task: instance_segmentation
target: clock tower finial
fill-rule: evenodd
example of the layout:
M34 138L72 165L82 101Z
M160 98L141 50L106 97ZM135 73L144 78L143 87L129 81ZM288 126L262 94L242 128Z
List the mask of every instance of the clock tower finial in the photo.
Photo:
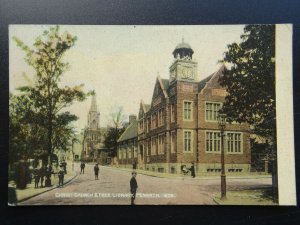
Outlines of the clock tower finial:
M174 60L173 64L170 67L170 81L177 80L189 82L198 82L199 80L197 72L197 62L192 61L192 56L194 52L190 45L188 43L184 42L184 37L182 37L182 42L178 44L173 52Z

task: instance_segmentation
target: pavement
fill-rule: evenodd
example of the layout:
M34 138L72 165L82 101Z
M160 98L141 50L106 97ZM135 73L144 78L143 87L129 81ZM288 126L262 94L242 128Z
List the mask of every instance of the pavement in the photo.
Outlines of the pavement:
M28 184L27 185L25 189L16 189L17 201L18 199L18 204L31 198L36 196L54 189L58 187L58 176L56 175L52 175L51 179L51 183L52 183L51 187L40 187L40 182L38 188L34 188L34 180L33 178L32 183ZM74 170L72 171L71 161L68 166L67 164L67 174L65 174L64 181L65 184L69 183L71 181L76 178L77 174ZM75 163L74 166L76 165Z
M80 167L76 166L75 171L78 175L62 188L56 188L21 202L19 205L130 205L130 190L129 183L131 176L131 170L117 169L119 168L100 166L99 180L94 179L93 165L86 164L85 174L80 174ZM157 177L138 173L137 178L138 188L135 203L138 205L211 205L219 204L214 200L220 191L220 177L211 177L208 179L194 179L190 177ZM243 179L227 178L227 191L238 191L271 188L271 177L256 177Z

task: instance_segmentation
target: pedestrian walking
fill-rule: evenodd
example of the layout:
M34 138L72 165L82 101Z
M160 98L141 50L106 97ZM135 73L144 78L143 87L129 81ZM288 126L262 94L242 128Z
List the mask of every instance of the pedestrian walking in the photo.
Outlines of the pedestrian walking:
M34 170L34 174L35 188L38 188L38 184L40 179L39 175L39 171L36 167Z
M189 170L191 171L191 175L194 179L195 177L195 169L194 164L193 162L190 169Z
M96 180L98 180L98 176L99 170L98 164L97 163L94 167L95 179Z
M44 184L44 178L46 174L46 166L45 165L43 166L39 169L39 175L41 182L41 183L40 187L44 187L43 182Z
M132 172L132 177L130 181L131 198L131 205L135 205L134 200L135 202L136 192L138 187L137 183L136 178L137 173L135 172L136 171Z
M64 176L65 172L62 166L61 165L59 172L58 173L59 183L59 187L63 187L64 181Z
M80 166L81 168L81 172L79 172L84 174L85 164L84 162L83 162L82 161Z

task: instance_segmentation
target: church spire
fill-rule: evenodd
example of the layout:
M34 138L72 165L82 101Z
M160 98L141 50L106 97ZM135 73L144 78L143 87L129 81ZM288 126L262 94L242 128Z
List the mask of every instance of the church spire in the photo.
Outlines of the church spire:
M90 111L97 112L97 106L96 99L96 95L95 92L92 96L92 100L91 104Z

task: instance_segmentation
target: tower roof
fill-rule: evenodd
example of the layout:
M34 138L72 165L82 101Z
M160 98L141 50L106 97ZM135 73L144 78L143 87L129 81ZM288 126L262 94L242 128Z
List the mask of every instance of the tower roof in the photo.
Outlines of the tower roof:
M172 54L174 55L174 58L176 58L178 54L179 55L181 59L182 58L186 56L189 56L191 59L194 52L190 45L188 43L184 42L184 39L182 39L182 42L178 44Z
M187 49L191 49L192 50L191 46L187 43L183 42L181 43L179 43L176 47L174 51L177 49L185 49L183 48Z

